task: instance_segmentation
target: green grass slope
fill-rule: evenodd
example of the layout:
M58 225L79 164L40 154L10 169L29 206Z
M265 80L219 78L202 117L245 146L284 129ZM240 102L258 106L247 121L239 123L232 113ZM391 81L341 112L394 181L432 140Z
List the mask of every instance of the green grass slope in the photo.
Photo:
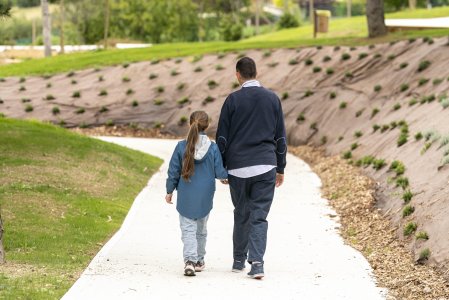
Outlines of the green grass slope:
M4 242L8 263L0 267L0 299L59 299L71 285L108 238L119 228L135 197L161 163L160 159L132 150L73 133L61 128L41 123L0 118L0 205L5 228Z
M364 16L350 18L336 19L331 20L329 33L320 35L317 39L312 38L312 28L310 24L297 28L283 30L258 36L237 42L174 43L156 45L150 48L118 50L98 51L70 54L41 59L31 60L16 64L0 66L0 77L38 75L51 74L75 70L119 64L126 62L132 62L157 59L161 59L202 54L260 48L287 48L317 45L343 45L354 46L393 41L415 37L428 36L435 37L449 35L449 30L430 30L397 32L378 39L367 39L367 29L366 20ZM390 14L386 15L386 18L425 18L449 16L449 7L442 7L429 10L423 9Z

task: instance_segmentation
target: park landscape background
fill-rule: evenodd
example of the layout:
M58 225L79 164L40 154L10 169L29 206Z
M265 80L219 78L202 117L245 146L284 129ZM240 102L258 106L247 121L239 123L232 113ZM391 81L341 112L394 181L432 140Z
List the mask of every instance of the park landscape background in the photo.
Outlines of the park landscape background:
M365 15L332 19L329 32L314 39L305 9L295 3L276 3L289 19L287 30L272 16L265 16L268 22L260 27L243 25L247 19L254 20L254 3L242 0L237 8L225 1L216 1L202 12L216 16L205 25L197 10L203 1L180 1L178 9L191 8L189 17L179 19L179 10L172 11L177 27L157 26L149 9L142 14L136 13L145 8L146 1L113 1L110 8L112 21L106 44L111 48L116 40L157 43L148 48L124 50L113 49L61 55L35 60L35 53L20 56L22 62L0 66L0 120L1 178L0 201L5 231L4 239L7 263L0 273L0 292L9 297L57 298L63 294L103 243L120 225L133 198L160 163L157 159L77 135L47 124L18 120L37 119L80 131L121 134L145 133L149 135L181 136L187 132L187 117L192 110L205 109L213 119L209 133L213 135L221 105L228 93L239 88L234 78L234 64L238 58L247 55L258 62L259 80L282 99L290 146L307 145L323 149L326 155L339 156L377 182L375 201L370 209L379 209L390 222L396 237L413 256L413 262L437 268L447 276L449 256L447 184L449 159L449 133L445 125L449 104L449 33L447 29L400 31L369 39ZM66 1L67 9L96 12L76 22L67 21L67 42L105 44L102 3ZM449 7L397 11L409 6L408 2L395 5L386 1L386 18L428 18L449 16ZM363 245L352 228L344 227L344 235L354 247ZM13 8L13 18L0 25L0 38L5 38L4 28L22 20L13 20L24 8ZM23 36L8 36L8 43L30 42L29 31ZM348 191L338 190L329 196L331 202ZM53 40L58 43L58 26L54 25ZM86 177L99 185L85 186ZM58 19L57 3L50 9ZM164 29L160 35L151 31L155 27ZM137 32L122 32L119 28L133 29ZM36 8L27 8L24 13L36 12ZM154 5L171 1L148 1ZM98 5L98 9L86 9L87 5ZM364 250L365 255L379 250ZM47 254L60 252L57 258Z

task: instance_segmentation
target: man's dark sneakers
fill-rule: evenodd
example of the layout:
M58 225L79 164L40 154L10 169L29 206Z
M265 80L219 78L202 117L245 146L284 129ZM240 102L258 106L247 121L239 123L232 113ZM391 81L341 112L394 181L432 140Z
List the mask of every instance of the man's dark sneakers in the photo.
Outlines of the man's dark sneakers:
M263 263L255 262L254 261L251 265L251 269L249 273L248 274L249 277L255 279L262 279L264 276L264 272Z
M245 261L242 261L234 260L232 268L232 272L238 273L243 271L245 268Z
M197 264L191 261L187 261L185 264L184 273L184 275L189 276L195 276L195 265Z

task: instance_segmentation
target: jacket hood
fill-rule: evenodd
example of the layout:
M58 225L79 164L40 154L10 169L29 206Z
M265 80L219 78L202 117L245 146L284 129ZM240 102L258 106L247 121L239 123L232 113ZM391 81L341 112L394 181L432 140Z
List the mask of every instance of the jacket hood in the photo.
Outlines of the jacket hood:
M206 155L208 152L211 145L211 141L208 136L204 134L200 134L198 140L198 141L195 146L195 150L194 159L198 161L203 159Z

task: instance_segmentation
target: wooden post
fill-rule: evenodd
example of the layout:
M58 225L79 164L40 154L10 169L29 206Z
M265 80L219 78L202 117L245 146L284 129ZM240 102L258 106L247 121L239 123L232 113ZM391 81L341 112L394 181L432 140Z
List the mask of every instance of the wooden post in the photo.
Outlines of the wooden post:
M3 224L1 216L1 213L0 216L0 264L6 263L5 262L5 253L3 245Z
M48 4L48 0L41 0L43 26L43 28L44 50L45 57L50 57L52 53L51 52L51 29L50 16Z
M109 0L105 0L105 5L104 10L105 8L104 15L105 13L104 26L104 49L107 49L108 47L108 42L109 24L110 13L109 4Z
M60 53L63 54L64 54L65 51L64 46L64 29L65 15L64 0L60 0Z

